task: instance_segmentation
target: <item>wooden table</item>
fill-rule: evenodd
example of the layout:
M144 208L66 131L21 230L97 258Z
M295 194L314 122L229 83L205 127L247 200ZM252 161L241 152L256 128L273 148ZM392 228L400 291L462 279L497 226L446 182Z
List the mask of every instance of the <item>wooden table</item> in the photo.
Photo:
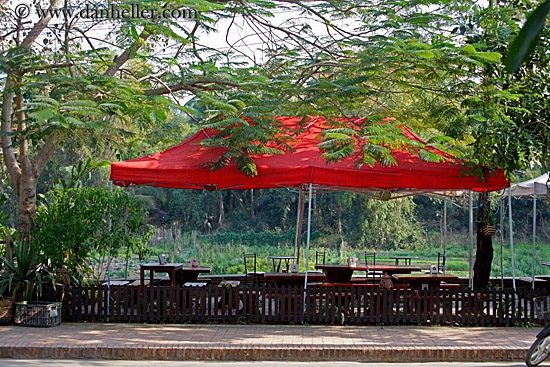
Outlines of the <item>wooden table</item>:
M420 267L408 266L401 266L391 265L377 264L375 265L366 265L367 269L372 272L381 272L386 273L390 275L397 273L402 274L409 274L413 272L419 272L422 270Z
M354 267L347 265L319 264L314 267L325 272L327 278L327 282L332 283L350 283L352 275L354 271L377 272L385 272L389 274L400 273L410 273L416 271L421 271L421 268L417 267L412 267L388 265L358 265Z
M303 286L305 282L305 273L284 273L277 272L273 273L266 273L264 277L266 281L272 281L279 286ZM324 282L326 279L325 275L320 273L308 273L308 283L313 282L317 283Z
M294 256L269 256L265 257L269 260L270 259L272 260L273 266L273 272L280 272L280 268L284 260L285 266L284 270L288 271L290 267L290 262L291 260L295 260L297 258Z
M140 272L141 286L145 286L145 271L150 271L150 284L153 284L154 276L154 272L161 272L168 273L170 278L170 282L173 287L177 284L182 285L187 282L196 282L199 273L208 273L212 270L212 266L202 266L194 267L178 263L170 263L161 265L157 263L140 264Z
M326 264L318 264L314 266L316 269L323 270L329 283L350 283L352 275L354 271L368 271L368 266L362 265L352 267L348 265Z
M404 261L405 265L410 265L412 259L418 259L418 257L416 256L392 256L387 258L394 259L395 261L395 266L397 266L399 265L399 261L402 260Z
M460 279L456 276L446 275L441 274L437 275L423 274L393 274L392 277L394 280L396 282L409 284L412 288L425 288L432 287L436 288L440 286L442 282L456 282Z

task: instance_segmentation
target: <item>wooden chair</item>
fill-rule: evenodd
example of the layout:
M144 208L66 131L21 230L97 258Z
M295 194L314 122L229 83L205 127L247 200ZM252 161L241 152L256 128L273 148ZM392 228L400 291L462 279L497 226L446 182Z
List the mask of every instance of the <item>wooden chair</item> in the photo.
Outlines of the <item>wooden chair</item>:
M243 253L244 264L245 270L245 283L247 284L250 282L248 277L251 277L251 283L255 284L259 284L264 282L264 278L265 272L257 271L257 258L256 253Z
M318 264L325 264L326 257L326 253L325 251L319 252L321 251L316 251L315 262L316 266Z
M372 264L370 265L375 265L376 263L376 253L374 252L372 253L364 253L364 258L366 266L367 265Z
M374 252L372 253L364 253L364 257L365 265L376 265L376 253ZM378 271L369 271L367 274L367 278L369 275L373 278L378 278L382 276L384 272Z

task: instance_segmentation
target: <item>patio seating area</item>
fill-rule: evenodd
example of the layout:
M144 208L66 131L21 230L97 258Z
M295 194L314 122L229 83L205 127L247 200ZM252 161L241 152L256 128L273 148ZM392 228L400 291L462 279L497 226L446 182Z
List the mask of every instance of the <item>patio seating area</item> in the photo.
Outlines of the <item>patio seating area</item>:
M500 289L471 290L466 287L468 280L448 273L426 274L418 265L396 265L391 261L379 261L375 264L362 263L349 265L333 264L316 264L316 271L302 272L288 272L290 266L278 267L278 260L272 268L274 256L270 256L267 262L270 272L253 271L261 275L260 282L248 274L210 275L211 266L167 263L147 263L141 265L139 282L116 280L96 286L68 286L63 291L63 316L68 321L174 323L198 322L305 323L311 324L400 325L406 324L505 325L537 323L532 301L535 296L549 293L545 286L532 290L529 284L516 290L504 288ZM354 277L353 272L367 273L367 277ZM168 277L158 277L158 273L166 273Z

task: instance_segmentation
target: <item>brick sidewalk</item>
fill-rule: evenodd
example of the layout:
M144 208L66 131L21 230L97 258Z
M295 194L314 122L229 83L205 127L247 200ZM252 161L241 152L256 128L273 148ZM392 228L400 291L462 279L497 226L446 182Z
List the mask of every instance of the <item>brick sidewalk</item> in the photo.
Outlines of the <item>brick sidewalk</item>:
M346 361L385 361L389 362L422 361L481 361L522 360L540 328L452 327L426 327L404 326L377 327L339 326L283 326L261 325L163 325L141 324L63 323L59 326L51 328L36 328L9 326L0 327L0 358L81 359L121 359L136 360L145 359L242 361L246 360L321 361L333 360Z

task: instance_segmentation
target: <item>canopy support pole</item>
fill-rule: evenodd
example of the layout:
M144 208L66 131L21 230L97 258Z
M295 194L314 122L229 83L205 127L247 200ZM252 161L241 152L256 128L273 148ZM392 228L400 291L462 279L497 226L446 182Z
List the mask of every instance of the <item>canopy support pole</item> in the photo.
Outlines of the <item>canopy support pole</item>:
M311 221L312 187L312 183L309 184L308 207L308 222L307 226L306 249L306 263L305 270L303 299L302 318L302 322L304 319L306 299L306 295L308 276L309 259L310 245Z
M302 191L300 187L299 194L297 210L297 216L295 236L294 253L294 255L297 259L298 253L298 240L300 235L299 232L301 212Z
M474 241L473 232L473 195L472 190L470 190L469 195L469 243L469 286L472 290L473 286L473 245Z
M296 259L296 263L299 264L300 262L300 255L301 243L302 231L304 214L305 200L305 190L304 188L300 188L300 197L299 216L297 234L297 242Z
M443 235L443 254L444 258L446 256L447 238L447 207L446 200L443 200L444 208L444 212Z
M515 271L514 253L513 232L512 208L512 203L511 199L512 197L511 193L511 189L508 189L509 220L510 241L511 255L512 278L513 284L513 289L516 290Z
M106 302L107 312L107 322L109 322L110 298L110 260L111 262L110 244L108 244L108 248L107 277L107 298ZM109 233L111 232L112 222L110 206L109 205L108 222L108 229ZM113 185L111 180L110 182L110 194L112 194L113 190Z
M534 291L535 287L535 255L536 249L535 251L536 243L536 206L537 198L536 194L534 194L533 207L533 233L532 254L532 288Z
M503 199L505 198L501 197L500 204L500 258L500 268L501 286L502 290L504 288L503 263L503 253L504 231L504 217L505 203Z

